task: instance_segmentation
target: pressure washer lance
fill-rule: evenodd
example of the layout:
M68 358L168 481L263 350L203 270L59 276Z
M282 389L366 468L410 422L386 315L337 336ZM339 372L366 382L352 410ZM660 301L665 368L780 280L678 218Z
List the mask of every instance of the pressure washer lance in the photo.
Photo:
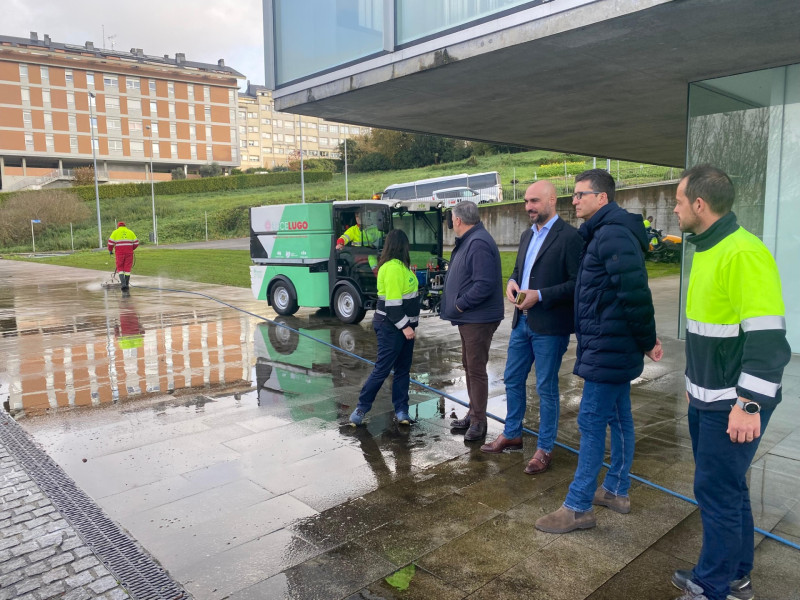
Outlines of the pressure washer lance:
M120 287L122 282L118 279L116 267L111 276L105 281L101 283L101 287L105 288Z

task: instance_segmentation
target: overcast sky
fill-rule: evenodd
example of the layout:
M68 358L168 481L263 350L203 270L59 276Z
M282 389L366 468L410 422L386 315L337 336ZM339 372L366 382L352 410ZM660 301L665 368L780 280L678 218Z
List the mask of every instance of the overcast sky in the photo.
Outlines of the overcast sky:
M54 42L83 45L87 41L93 41L96 47L105 47L125 51L141 47L146 54L159 56L183 51L189 61L216 63L221 57L227 66L234 68L255 84L264 85L262 6L261 0L145 0L123 1L101 0L2 0L1 35L27 38L31 31L37 31L40 40L47 33ZM107 39L103 43L103 25Z

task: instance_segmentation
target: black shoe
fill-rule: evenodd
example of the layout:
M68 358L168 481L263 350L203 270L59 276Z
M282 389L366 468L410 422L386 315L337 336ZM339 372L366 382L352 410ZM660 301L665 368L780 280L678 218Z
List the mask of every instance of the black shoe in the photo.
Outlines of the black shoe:
M487 429L487 422L476 422L471 424L464 436L464 441L470 441L481 440L486 437Z
M753 600L754 594L751 583L750 577L747 575L730 583L730 591L728 595L728 600ZM674 586L682 591L686 591L687 587L687 582L691 580L692 574L691 570L676 570L671 577L671 581Z
M453 429L465 430L470 428L470 418L468 414L467 416L462 419L455 419L450 422L450 427Z

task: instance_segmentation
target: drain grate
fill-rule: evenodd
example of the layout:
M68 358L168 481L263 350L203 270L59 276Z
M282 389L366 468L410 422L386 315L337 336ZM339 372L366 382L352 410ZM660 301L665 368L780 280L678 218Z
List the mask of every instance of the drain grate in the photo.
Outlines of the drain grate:
M71 478L44 451L40 449L14 419L7 414L0 412L0 439L32 479L41 489L99 559L113 574L134 600L174 600L191 599L190 595L176 582L144 551L142 547L109 518L95 502L83 492Z

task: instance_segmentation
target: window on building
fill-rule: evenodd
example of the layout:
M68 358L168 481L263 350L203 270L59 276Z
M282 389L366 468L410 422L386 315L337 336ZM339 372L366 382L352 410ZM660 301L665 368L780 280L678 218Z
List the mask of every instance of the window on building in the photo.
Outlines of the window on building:
M75 97L73 92L67 92L66 97L67 95L67 103L69 107L74 107L75 101Z
M246 118L246 111L242 110L238 111L238 117L240 121L244 121Z
M174 123L170 123L170 136L171 138L175 138L177 137L176 128L176 124Z
M103 75L103 83L105 88L119 88L118 78L116 75Z
M24 64L20 64L19 67L20 80L25 82L28 78L28 65Z
M195 118L195 108L193 104L189 104L188 107L188 116L190 120L194 120Z
M240 141L240 145L242 148L246 148L247 146L247 141L243 139L241 140Z
M34 147L33 134L25 134L25 142L26 150L31 151L35 148Z
M258 133L259 129L257 126L248 126L247 128L248 132L253 133Z
M210 106L205 106L204 108L205 116L205 120L209 122L211 121L211 110Z
M169 81L167 85L168 87L168 93L170 97L173 97L174 95L174 82Z
M155 101L149 101L149 111L151 116L153 116L157 115L157 102Z
M262 149L262 154L270 154L272 151L271 147L265 146L263 146Z
M262 138L267 139L271 139L271 134L267 132L262 132Z
M317 129L317 124L315 123L308 123L307 126L310 129Z
M195 138L196 136L196 126L192 124L190 125L189 126L189 133L191 138Z
M251 162L260 162L260 160L259 156L255 155L251 155L250 154L249 159Z
M142 122L137 120L129 120L129 130L131 135L142 135Z
M91 89L94 89L95 85L94 73L90 71L87 71L86 75L87 79L87 87Z
M190 157L193 161L197 159L197 148L195 144L191 144L190 147Z
M139 100L129 98L127 102L128 110L129 113L134 114L138 116L142 114L142 106L143 102Z
M287 129L294 129L294 125L295 125L294 121L285 120L284 123L284 127Z
M122 154L123 150L123 144L121 139L109 139L108 142L109 153L114 154Z
M49 85L49 68L46 66L41 66L40 68L42 84L44 85L47 84Z
M51 153L54 149L54 136L51 134L47 134L45 136L46 146L46 150Z
M338 126L334 125L330 125L329 128L330 133L338 133Z
M46 129L52 129L53 124L52 121L52 113L50 112L45 112L44 115L44 124Z
M252 147L259 146L259 141L257 140L248 140L247 145Z
M139 93L141 90L141 83L139 78L129 77L129 75L126 79L126 85L128 92Z
M287 143L291 144L295 143L295 136L290 134L285 134L284 137L284 141Z
M275 133L277 134L274 134L274 138L276 141L283 142L284 140L284 135L279 133Z
M229 99L229 103L233 103L235 100L235 93L233 89L229 89L228 91Z
M239 128L239 134L242 135L246 135L246 128L244 125L240 125Z
M271 108L270 105L266 104L262 105L261 106L261 110L265 112L271 112Z
M70 136L70 151L73 152L77 152L78 148L78 143L77 136Z
M121 131L121 119L116 119L108 118L107 121L107 128L109 132L114 131L116 132Z
M151 150L153 158L154 157L159 157L160 155L160 148L158 143L157 142L153 143L151 141L150 147L151 145Z
M229 108L229 121L232 125L235 121L235 112L233 108ZM242 121L245 119L240 119L238 120Z
M171 143L170 146L171 157L173 158L177 158L178 154L178 148L177 143Z
M130 149L132 154L144 154L144 141L132 140L130 142Z
M51 102L51 97L50 90L46 89L42 89L42 99L44 104L50 104Z
M97 117L90 117L90 126L92 130L97 129Z
M277 127L282 128L283 126L283 121L280 119L276 119L274 122L274 126Z
M308 141L314 143L316 143L318 140L316 136L308 136Z
M158 137L159 135L159 130L158 123L156 122L151 122L151 137Z
M262 120L262 124L265 125L269 125L271 124L271 120L267 118L263 118Z
M23 111L23 122L25 126L31 126L32 124L32 115L30 111Z
M154 79L150 79L149 82L149 89L152 95L156 93L156 82Z
M328 126L325 124L320 124L318 129L320 133L324 133L328 132Z
M349 132L349 130L347 126L342 126L341 129L341 133L344 134L348 134Z
M247 118L250 119L256 119L258 118L258 114L255 112L248 112L247 114Z
M72 131L76 131L77 129L77 120L76 115L68 115L68 122L69 130Z
M209 126L205 126L205 136L206 140L211 140L212 136L211 127Z
M191 101L195 100L194 99L194 85L189 84L187 87L187 91L188 99Z
M23 104L30 104L30 93L29 88L23 88L25 87L21 88L21 95Z
M204 95L203 97L206 102L210 102L210 90L209 86L205 85L207 86L203 86L203 91Z
M280 147L276 147L274 150L274 153L277 154L282 154L284 153L284 149Z
M168 103L169 111L169 115L171 118L175 118L175 104L174 102L170 102Z
M105 105L106 111L110 110L114 110L118 111L120 108L120 101L118 97L110 96L106 96L105 101Z

